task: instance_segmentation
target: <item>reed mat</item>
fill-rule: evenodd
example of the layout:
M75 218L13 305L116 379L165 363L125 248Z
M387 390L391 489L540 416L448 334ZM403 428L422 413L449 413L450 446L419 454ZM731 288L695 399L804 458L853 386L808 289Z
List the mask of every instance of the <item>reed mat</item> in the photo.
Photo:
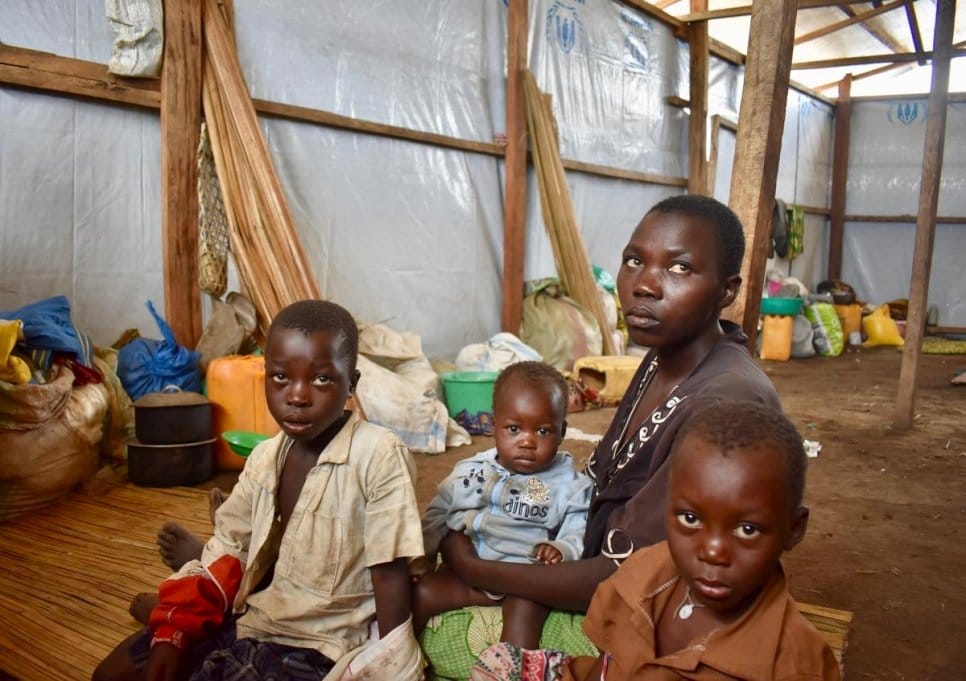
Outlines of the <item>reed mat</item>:
M152 591L171 572L160 561L155 539L161 523L169 519L178 522L206 538L211 532L206 491L197 487L146 488L124 483L93 495L78 491L47 507L0 523L0 680L8 676L23 681L89 679L95 667L120 641L140 627L127 612L131 599L137 592Z

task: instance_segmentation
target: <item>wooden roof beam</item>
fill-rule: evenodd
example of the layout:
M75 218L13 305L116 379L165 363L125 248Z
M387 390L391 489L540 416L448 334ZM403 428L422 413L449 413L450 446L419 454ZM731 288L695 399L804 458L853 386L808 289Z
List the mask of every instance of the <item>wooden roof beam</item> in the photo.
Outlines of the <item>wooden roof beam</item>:
M697 12L692 12L686 15L682 15L679 19L686 23L744 16L750 15L752 11L752 4L740 6ZM867 2L870 0L799 0L797 6L798 10L803 10Z
M900 53L907 51L906 47L890 33L868 23L862 23L861 28L883 45L894 52ZM839 9L845 14L850 17L855 17L859 15L850 7L842 5Z
M924 54L924 48L920 29L916 13L915 8L912 4L913 0L907 0L905 6L906 14L915 51L919 54ZM917 62L921 65L925 65L926 61L924 56Z
M655 4L644 0L618 0L619 3L636 10L646 15L659 20L672 28L676 37L685 38L686 25L682 20L666 12L661 8Z
M914 52L910 53L867 55L854 57L793 63L791 67L793 70L831 68L836 67L882 63L891 63L895 64L911 62L917 62L921 55L932 60L934 53L930 51L919 54ZM966 56L966 50L959 48L953 48L950 56L954 58Z
M875 76L893 70L902 69L907 70L917 67L909 61L889 64L856 74L851 74L853 81ZM835 81L818 86L814 89L821 91L829 90L838 86L840 81ZM966 40L953 44L954 51L960 48L966 48ZM955 97L950 97L951 101L956 101ZM860 99L872 99L867 96Z
M894 1L880 6L866 12L858 13L842 21L831 24L802 35L795 39L796 46L827 35L847 27L862 23L873 17L886 13L894 9L904 6L907 0L894 0Z

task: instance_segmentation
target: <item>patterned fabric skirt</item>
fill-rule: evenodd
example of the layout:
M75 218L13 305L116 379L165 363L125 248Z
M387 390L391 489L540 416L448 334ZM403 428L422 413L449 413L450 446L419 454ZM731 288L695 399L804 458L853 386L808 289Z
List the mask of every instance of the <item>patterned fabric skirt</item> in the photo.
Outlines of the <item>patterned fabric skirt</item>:
M493 645L482 652L470 673L470 681L556 681L562 678L563 671L571 657L563 652L547 650L526 650L505 642Z

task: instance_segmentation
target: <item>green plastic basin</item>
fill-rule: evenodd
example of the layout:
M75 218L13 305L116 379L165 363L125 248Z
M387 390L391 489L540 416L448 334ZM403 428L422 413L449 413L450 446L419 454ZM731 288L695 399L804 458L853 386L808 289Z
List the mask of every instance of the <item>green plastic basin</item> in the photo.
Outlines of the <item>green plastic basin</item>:
M246 457L249 455L256 445L265 440L271 437L267 435L246 431L226 431L221 434L222 439L226 441L232 450L239 456Z
M761 314L768 315L793 316L798 315L801 311L803 300L796 297L792 298L780 297L771 297L767 298L762 298L760 308Z

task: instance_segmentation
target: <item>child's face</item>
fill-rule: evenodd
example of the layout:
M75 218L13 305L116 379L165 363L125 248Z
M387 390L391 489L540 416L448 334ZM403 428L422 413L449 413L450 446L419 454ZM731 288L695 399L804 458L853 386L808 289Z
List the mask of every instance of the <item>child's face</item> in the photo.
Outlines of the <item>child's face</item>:
M716 333L720 310L732 302L740 282L740 277L723 278L720 271L720 252L712 225L704 218L678 213L651 212L636 228L624 250L617 280L619 297L631 340L640 345L659 349L683 346L708 333Z
M563 436L565 427L564 414L556 411L550 398L545 392L520 380L514 380L502 389L498 399L494 402L494 433L498 462L506 468L517 473L530 474L546 468L553 460Z
M351 371L348 361L339 354L339 334L335 332L315 332L308 334L296 329L279 328L272 331L267 343L265 353L266 378L265 382L266 398L270 412L286 434L299 441L310 442L319 436L341 416L358 379L358 372Z
M781 554L799 542L804 535L808 509L789 510L785 467L777 453L757 450L741 451L723 457L720 446L710 444L696 436L688 436L676 449L672 465L665 523L671 555L682 577L690 587L693 601L715 611L720 615L738 615L751 603L776 570Z

